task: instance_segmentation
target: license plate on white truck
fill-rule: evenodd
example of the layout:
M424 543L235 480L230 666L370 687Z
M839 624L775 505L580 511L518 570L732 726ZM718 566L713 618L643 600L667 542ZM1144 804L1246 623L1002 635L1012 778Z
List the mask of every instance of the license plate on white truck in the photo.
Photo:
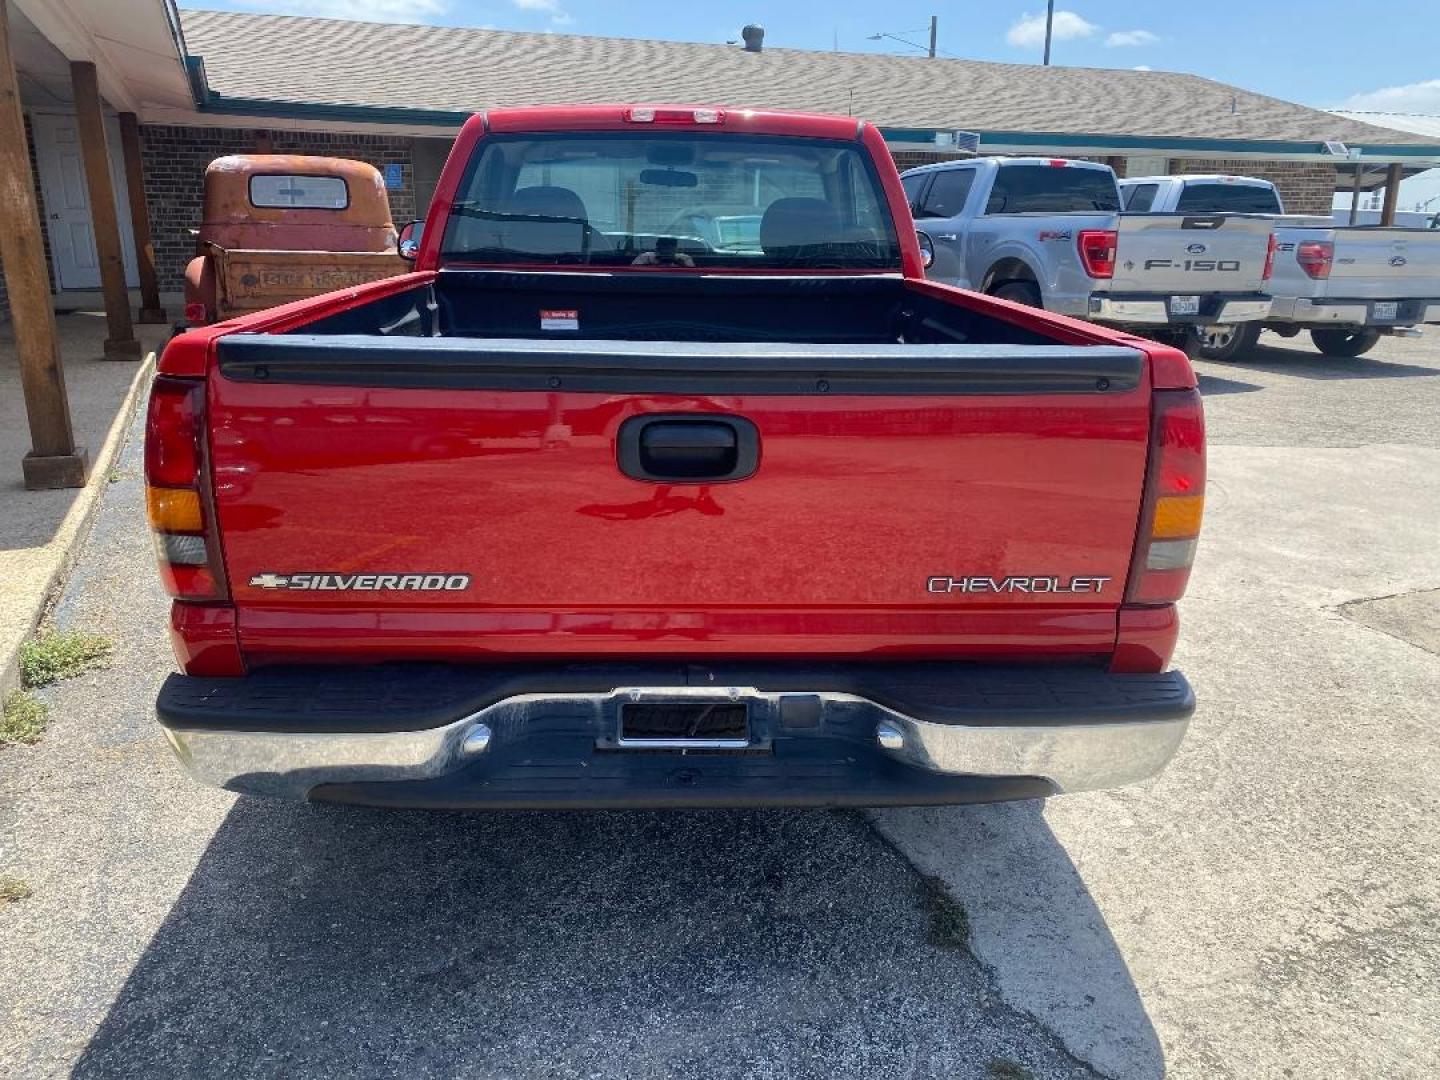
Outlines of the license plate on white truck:
M1376 321L1392 321L1396 319L1398 312L1398 301L1393 301L1374 303L1372 317Z
M1172 316L1191 316L1199 314L1200 299L1199 295L1177 295L1169 298L1169 311Z

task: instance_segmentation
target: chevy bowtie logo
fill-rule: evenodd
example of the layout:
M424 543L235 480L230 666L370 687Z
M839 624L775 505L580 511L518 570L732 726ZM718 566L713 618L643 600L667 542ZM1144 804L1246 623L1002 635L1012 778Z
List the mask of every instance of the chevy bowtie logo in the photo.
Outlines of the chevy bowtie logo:
M289 583L289 577L270 573L264 573L252 577L249 582L250 586L267 589L287 588Z

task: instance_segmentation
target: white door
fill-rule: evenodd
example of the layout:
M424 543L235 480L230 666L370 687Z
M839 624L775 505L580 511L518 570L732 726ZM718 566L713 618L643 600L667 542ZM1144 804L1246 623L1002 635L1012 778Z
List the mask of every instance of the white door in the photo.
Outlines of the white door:
M56 113L33 113L32 124L41 189L57 289L97 290L101 283L78 127L75 116ZM134 288L138 280L118 124L113 118L107 118L107 139L127 283Z

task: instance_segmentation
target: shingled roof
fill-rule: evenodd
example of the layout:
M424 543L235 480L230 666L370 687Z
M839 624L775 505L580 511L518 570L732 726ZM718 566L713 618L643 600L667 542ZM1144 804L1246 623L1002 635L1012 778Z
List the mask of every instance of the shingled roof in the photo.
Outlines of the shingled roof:
M185 10L182 23L189 53L203 57L209 87L224 99L276 100L313 105L355 105L455 113L502 106L617 101L709 103L853 114L889 128L1045 133L1209 140L1342 142L1399 146L1436 144L1437 140L1375 126L1190 75L1157 71L1059 67L773 48L754 54L735 46L349 21L291 16Z

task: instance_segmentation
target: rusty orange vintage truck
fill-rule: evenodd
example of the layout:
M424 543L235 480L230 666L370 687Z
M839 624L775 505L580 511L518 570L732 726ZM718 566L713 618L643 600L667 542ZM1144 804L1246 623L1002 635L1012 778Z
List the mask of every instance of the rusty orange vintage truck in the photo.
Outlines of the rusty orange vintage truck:
M203 219L198 232L196 257L188 264L185 277L185 321L199 326L296 300L389 277L411 268L396 252L396 234L383 177L375 167L363 162L334 158L287 155L233 155L212 160L205 173Z

